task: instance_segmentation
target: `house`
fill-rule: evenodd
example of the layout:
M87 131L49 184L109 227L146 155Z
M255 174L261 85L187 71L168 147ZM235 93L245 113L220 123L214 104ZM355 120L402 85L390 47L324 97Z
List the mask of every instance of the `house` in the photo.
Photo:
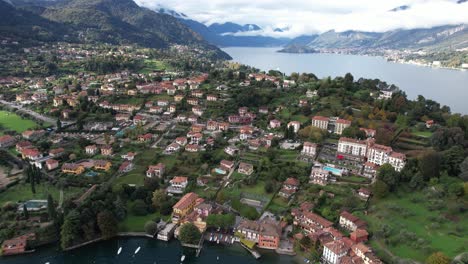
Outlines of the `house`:
M113 150L112 146L109 145L105 145L101 147L101 155L105 156L109 156L113 155Z
M185 146L188 142L187 143L187 138L185 137L177 137L175 141L175 143L179 144L181 146Z
M362 243L359 243L351 246L351 250L353 254L359 261L360 259L360 263L369 264L383 264L383 262L376 256L375 255L370 248Z
M63 99L59 97L54 97L53 100L53 105L54 107L58 107L62 105L63 105Z
M248 145L250 150L257 150L261 147L262 141L261 143L260 139L250 139L252 140L248 140Z
M49 152L49 156L56 158L54 157L59 157L65 154L65 149L63 148L58 148L56 149L51 149Z
M119 167L118 172L121 173L126 173L131 171L134 167L133 163L130 161L124 161Z
M179 144L175 143L172 143L166 147L165 152L169 154L174 153L180 151L181 146Z
M61 168L61 169L63 173L72 174L78 175L83 173L85 169L83 165L78 164L74 163L64 163Z
M324 130L328 130L328 127L330 120L328 117L318 116L314 116L312 119L312 126L317 127Z
M3 135L5 136L0 136L0 148L4 148L9 147L15 145L16 141L17 140L13 137L9 135Z
M269 124L270 128L274 129L276 128L280 128L281 126L281 122L279 120L275 119L272 120L271 119Z
M44 163L46 163L46 167L48 171L54 170L54 169L58 168L59 164L59 162L57 160L53 159L49 159Z
M364 229L359 229L359 228L354 231L350 233L350 238L353 242L357 243L366 242L368 239L368 232Z
M281 229L281 225L272 219L268 218L263 220L257 221L247 220L245 219L240 222L236 229L236 233L240 234L240 236L247 240L257 243L257 247L267 249L278 249L282 230Z
M224 152L229 155L232 156L233 156L240 150L237 147L233 146L228 146L224 148Z
M347 255L350 248L343 240L335 240L337 241L332 241L328 243L327 243L323 246L322 263L331 264L339 264L341 263L341 259Z
M296 208L292 209L291 214L294 218L293 220L293 224L301 229L305 232L309 234L314 233L325 228L332 227L333 223L322 217L310 211L313 209L313 205L309 203L302 203L300 208Z
M358 229L364 229L367 225L367 223L356 216L353 215L346 211L344 211L340 214L339 223L341 227L351 231L354 231Z
M94 169L98 170L102 170L107 171L111 169L112 163L110 161L102 160L95 160L94 163Z
M343 119L337 119L335 123L334 133L340 135L342 134L343 130L351 126L351 121Z
M371 191L369 189L361 187L357 192L359 197L365 200L368 200L369 199L371 195Z
M314 158L317 152L317 144L309 142L304 142L302 152L301 150L301 155Z
M242 140L246 140L252 137L253 132L253 128L249 126L242 126L240 130L240 134L239 138Z
M209 183L209 179L210 178L201 176L197 178L197 186L205 186Z
M213 101L211 102L216 101L218 100L217 96L213 95L207 95L207 101Z
M325 170L320 166L314 166L311 171L310 176L309 183L315 184L323 186L327 185L330 180L331 176L329 171Z
M199 106L193 106L192 109L193 114L197 115L198 116L202 116L204 112L202 108Z
M406 155L402 153L394 152L392 148L390 147L377 144L372 144L369 148L367 154L367 158L368 162L370 162L380 166L387 163L391 165L396 171L400 172L404 167L406 163Z
M138 137L138 141L140 142L147 143L152 141L153 139L153 135L150 133L146 133L148 134L140 135Z
M259 107L259 113L262 114L268 114L269 110L268 107Z
M190 98L188 99L187 100L187 104L191 105L192 106L197 106L199 104L198 99L194 98Z
M150 107L149 111L150 113L154 113L159 114L163 112L163 108L160 106L153 106L151 107Z
M375 129L365 128L359 128L359 130L364 132L366 135L366 137L370 138L374 138L376 134L376 130Z
M227 168L229 170L233 169L235 164L234 163L233 161L223 160L220 163L221 167Z
M292 121L288 123L287 126L288 130L290 127L294 127L293 128L294 133L296 133L299 131L301 124L301 123L297 121Z
M43 130L27 130L22 133L23 138L27 139L28 140L36 140L45 135L45 131Z
M250 175L252 174L254 170L254 166L251 164L243 162L242 161L239 165L238 169L238 173L246 175Z
M300 183L298 179L294 178L288 178L283 184L282 188L279 192L278 194L284 198L289 199L292 195L296 193L299 188Z
M201 142L203 138L203 134L199 133L193 133L191 132L187 135L190 139L191 144L200 144L200 142Z
M231 125L227 122L221 122L219 123L218 124L218 129L221 131L225 131L229 130L230 126Z
M32 148L33 146L33 144L31 142L27 141L21 141L17 143L15 147L17 152L21 152L25 149Z
M185 195L173 206L172 223L177 224L188 214L193 211L194 208L198 199L198 195L192 192Z
M130 161L134 160L134 159L136 155L137 154L133 152L129 152L120 156L122 157L120 158Z
M431 128L432 128L435 123L434 120L428 120L425 122L426 128L430 129Z
M124 121L129 121L131 116L132 115L128 114L118 113L120 114L116 114L115 119L117 122Z
M238 110L238 112L240 116L244 116L248 111L248 108L246 107L240 107Z
M177 176L175 177L169 181L170 185L167 189L167 192L173 194L180 194L184 191L188 184L188 178L186 177Z
M193 152L198 152L199 150L199 145L197 144L189 144L185 146L185 151L195 153Z
M183 100L184 99L184 95L181 95L179 94L174 96L174 100L175 102L179 102Z
M218 129L218 123L215 121L209 120L207 123L207 130L212 131L214 131Z
M163 176L165 172L165 165L162 163L158 163L157 165L153 165L149 166L148 170L146 172L146 176L150 178L154 177L158 177L159 178L163 177Z
M308 98L312 98L318 95L318 94L317 90L311 91L312 90L308 90L306 93L306 97Z
M27 159L33 161L37 160L43 157L42 153L37 149L35 148L29 148L27 149L23 149L21 153L23 159Z
M136 114L133 120L133 124L136 125L144 125L148 122L147 121L146 117L145 117L141 115L137 114L137 116Z
M22 254L26 252L28 247L28 243L36 239L36 237L34 233L30 233L32 234L28 234L11 239L3 241L2 246L2 255L5 256L13 255Z
M85 147L85 151L87 155L95 155L97 153L98 149L96 145L89 145Z

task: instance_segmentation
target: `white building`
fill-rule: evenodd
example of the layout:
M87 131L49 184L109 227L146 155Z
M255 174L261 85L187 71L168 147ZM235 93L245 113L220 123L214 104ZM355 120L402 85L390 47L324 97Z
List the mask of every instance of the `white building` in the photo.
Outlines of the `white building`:
M330 180L330 172L326 170L325 170L320 166L314 166L311 171L309 182L309 183L316 184L324 186L327 185Z
M329 121L330 121L328 117L318 116L314 116L312 119L312 126L317 127L324 130L328 130Z
M343 119L338 119L335 124L335 126L334 133L340 135L341 135L344 129L350 127L351 125L351 121Z
M348 254L349 248L344 241L340 240L335 240L324 245L322 259L323 259L323 263L332 264L338 264L340 263L342 258Z
M309 142L304 142L303 148L301 152L301 154L305 156L314 157L316 155L317 151L317 144Z
M382 165L388 163L397 171L401 171L405 165L406 157L403 153L393 152L392 148L390 147L377 144L373 144L368 150L367 156L368 162L381 166Z
M367 153L368 143L367 141L363 141L344 137L339 138L338 149L338 153L356 156L361 157L365 157Z
M288 123L287 127L288 129L292 126L295 134L296 133L299 131L301 125L300 122L296 121L292 121Z

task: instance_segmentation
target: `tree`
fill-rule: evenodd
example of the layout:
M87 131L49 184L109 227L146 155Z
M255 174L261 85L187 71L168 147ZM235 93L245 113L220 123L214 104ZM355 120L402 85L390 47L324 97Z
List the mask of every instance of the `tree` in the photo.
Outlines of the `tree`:
M460 178L465 181L468 181L468 156L460 165L460 171L459 178Z
M57 119L56 126L57 126L57 130L61 130L62 126L62 124L60 120L61 119Z
M455 127L449 128L441 127L443 128L439 128L436 132L434 132L431 138L431 144L438 150L444 150L449 148L453 146L459 146L464 144L464 139L465 135L463 131L460 127Z
M132 213L138 216L143 216L148 214L147 207L147 206L143 200L139 199L136 199L131 206L131 209Z
M47 199L47 208L49 221L53 221L56 222L57 218L57 214L54 202L52 197L49 193Z
M69 213L68 213L64 220L64 224L62 225L61 232L61 246L63 249L69 247L72 243L73 241L77 240L79 232L80 232L80 216L78 212L79 211L73 210Z
M191 223L186 223L180 228L179 237L179 238L182 243L193 244L198 244L199 240L200 240L201 234L197 227Z
M324 140L327 133L326 131L316 127L310 126L308 126L298 131L299 136L305 140L307 140L318 143L322 142Z
M375 184L373 186L373 192L375 197L379 198L383 198L387 195L389 191L389 187L388 186L385 182L381 180L377 180Z
M273 181L267 181L264 187L266 193L272 193L274 190L274 185Z
M25 219L29 219L29 212L28 212L26 204L24 202L23 207L23 212Z
M157 190L153 192L152 203L152 204L156 210L160 210L162 205L166 200L167 202L167 196L166 192L162 189L161 190Z
M440 156L437 152L433 151L426 151L418 160L419 171L420 171L425 181L426 180L427 181L432 178L438 178L440 175Z
M389 191L393 191L398 184L400 180L400 174L389 164L383 164L378 170L377 175L377 179L386 183L389 189Z
M459 146L454 146L442 153L442 166L447 172L449 176L455 176L459 175L460 171L460 165L463 161L465 155L463 147Z
M97 216L97 223L102 236L104 239L108 239L116 235L116 234L118 230L118 223L115 217L112 212L106 210L102 212L100 212Z
M312 244L312 240L311 242L310 237L305 235L305 237L304 235L300 241L300 243L303 247L307 248L310 248Z
M157 230L157 223L156 223L153 221L147 221L145 224L144 228L146 233L153 236L154 235L156 234Z
M464 190L463 186L459 183L453 183L449 185L448 189L448 193L455 196L460 197L464 195Z
M427 264L449 264L451 260L445 254L441 252L435 252L428 257L426 261Z

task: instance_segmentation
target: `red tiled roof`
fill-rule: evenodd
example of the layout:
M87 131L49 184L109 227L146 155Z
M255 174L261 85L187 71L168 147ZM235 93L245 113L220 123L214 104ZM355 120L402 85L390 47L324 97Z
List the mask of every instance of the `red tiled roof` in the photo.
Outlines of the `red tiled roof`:
M173 207L175 210L176 208L182 210L188 207L188 206L199 198L198 195L192 192L183 196Z

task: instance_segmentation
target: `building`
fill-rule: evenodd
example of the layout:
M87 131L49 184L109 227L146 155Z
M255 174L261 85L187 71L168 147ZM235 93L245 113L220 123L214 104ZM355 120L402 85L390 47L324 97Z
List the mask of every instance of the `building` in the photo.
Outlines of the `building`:
M33 144L31 142L27 141L22 141L18 142L15 146L17 152L22 152L24 149L33 148Z
M275 119L272 120L271 119L269 124L271 129L280 128L281 126L281 122L279 120Z
M72 174L78 175L83 173L85 170L84 166L79 164L71 163L64 163L61 168L61 169L63 173Z
M366 157L369 142L360 140L343 137L342 136L339 140L337 153L338 151L338 157L339 155L350 156L354 156L359 158L363 158Z
M364 132L368 138L374 138L376 134L376 130L375 129L365 128L359 128L359 130Z
M154 177L158 177L159 178L163 177L165 170L165 166L163 163L159 163L156 165L149 166L148 170L146 172L146 176L150 178Z
M185 146L185 151L193 153L198 152L200 147L199 146L198 144L189 144Z
M108 145L105 145L101 147L101 154L104 156L111 156L113 154L113 150L112 146Z
M242 162L239 164L238 171L240 174L249 175L251 175L252 174L254 170L254 166L251 164L243 162Z
M181 146L179 144L175 143L172 143L166 147L165 152L169 154L174 153L180 151Z
M282 186L282 188L279 192L278 194L284 198L288 199L294 194L298 191L300 184L299 180L295 178L289 178L287 179L286 179Z
M343 119L337 119L335 123L334 133L340 135L342 134L343 130L351 126L351 121Z
M87 155L95 155L97 153L98 149L96 145L89 145L85 147L85 151Z
M59 164L60 163L56 160L52 159L48 159L45 163L46 163L46 167L48 171L54 170L54 169L58 168Z
M56 149L52 149L49 151L49 155L52 157L59 157L65 154L65 149L63 148L58 148Z
M404 167L406 163L406 157L403 153L394 152L392 148L390 147L377 144L373 144L373 145L369 147L367 155L368 162L375 164L380 166L387 163L391 165L396 171L401 171Z
M328 127L330 120L328 117L318 116L314 116L312 119L312 126L317 127L324 130L328 130Z
M24 149L21 151L22 157L23 159L27 159L33 161L35 161L43 157L42 153L37 149L35 148L27 148L29 149Z
M356 216L353 215L346 211L343 211L340 215L339 221L339 225L344 228L350 231L354 231L358 229L364 229L367 225L367 223Z
M281 229L281 225L271 218L260 220L261 221L242 220L236 228L236 232L244 239L255 242L257 243L257 247L267 249L277 249L280 243Z
M32 241L36 239L36 237L34 233L30 233L32 234L28 234L8 240L5 240L2 245L2 255L4 256L15 255L25 253L27 252L28 244L29 241Z
M292 125L294 133L297 133L299 131L301 124L300 122L296 121L292 121L288 123L287 126L288 130Z
M193 210L199 197L194 193L192 192L185 195L173 206L173 210L172 221L175 224L179 224L180 221L189 213Z
M308 234L315 233L326 228L332 227L333 223L322 217L310 211L314 206L307 206L301 205L301 208L296 208L291 211L291 215L294 217L293 224L301 229Z
M125 173L129 172L134 169L134 164L130 161L126 160L128 161L124 161L119 167L118 172L121 173Z
M356 229L356 230L350 233L350 238L353 242L357 243L366 242L368 239L368 232L364 229Z
M332 264L337 264L341 263L341 259L347 255L350 248L343 240L337 240L325 244L323 248L323 252L322 257L323 262L321 263Z
M369 189L361 187L357 192L359 197L362 199L367 200L369 199L371 195L371 191Z
M0 136L0 148L4 148L14 146L16 142L16 139L13 137L9 135L3 135L5 136Z
M109 171L112 165L113 164L109 161L105 160L95 160L94 163L94 169L99 170Z
M309 142L304 142L302 152L301 150L301 155L309 157L315 157L317 152L317 144Z
M329 171L325 170L320 166L314 166L311 171L310 176L309 183L315 184L323 186L327 185L330 182L331 176Z
M167 192L173 194L179 194L183 193L188 184L188 178L186 177L177 176L175 177L169 181L170 185L167 189Z

